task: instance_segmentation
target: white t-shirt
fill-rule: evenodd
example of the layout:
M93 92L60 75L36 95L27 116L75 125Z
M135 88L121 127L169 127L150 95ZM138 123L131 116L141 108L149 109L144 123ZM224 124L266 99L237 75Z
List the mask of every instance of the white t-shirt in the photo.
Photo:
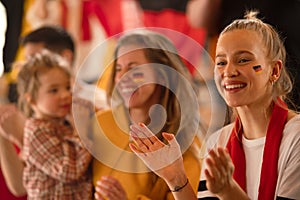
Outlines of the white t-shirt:
M243 147L245 155L246 165L246 183L247 193L251 200L252 199L257 199L258 197L258 191L260 180L260 178L262 163L264 146L266 137L255 139L250 140L246 139L243 135L242 139ZM253 174L258 174L254 177Z

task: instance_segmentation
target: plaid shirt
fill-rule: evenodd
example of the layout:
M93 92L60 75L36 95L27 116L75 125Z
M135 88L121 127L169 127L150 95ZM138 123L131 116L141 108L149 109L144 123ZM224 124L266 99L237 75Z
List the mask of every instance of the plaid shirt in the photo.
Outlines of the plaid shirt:
M92 157L86 149L82 146L79 137L73 136L73 129L70 125L58 120L44 120L31 118L27 120L25 127L24 138L23 158L26 164L24 171L23 178L24 185L27 190L28 195L28 199L64 199L77 199L83 200L92 198L92 193L91 174L89 169L89 165Z

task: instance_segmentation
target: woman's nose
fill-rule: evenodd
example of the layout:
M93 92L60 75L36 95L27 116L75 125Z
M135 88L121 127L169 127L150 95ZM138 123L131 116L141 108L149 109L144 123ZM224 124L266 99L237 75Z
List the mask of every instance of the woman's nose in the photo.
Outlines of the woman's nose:
M128 70L122 70L122 72L119 72L117 77L116 78L116 82L121 82L119 81L123 82L127 82L130 81L131 77L130 76L131 72Z
M234 64L230 64L230 63L226 65L223 72L223 77L233 77L238 75L238 72L236 66Z

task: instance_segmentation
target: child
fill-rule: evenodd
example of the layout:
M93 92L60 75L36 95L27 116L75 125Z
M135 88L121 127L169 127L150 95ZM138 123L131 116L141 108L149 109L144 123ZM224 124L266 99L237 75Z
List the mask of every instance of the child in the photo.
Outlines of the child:
M91 199L92 190L91 179L89 171L89 165L92 157L88 152L81 144L78 136L74 131L70 123L66 120L66 116L70 114L72 99L70 88L70 80L71 76L68 67L58 55L51 54L44 50L42 53L38 53L25 63L18 76L18 90L20 95L19 104L20 108L28 118L25 125L24 134L24 142L23 157L26 165L24 169L23 178L23 182L28 194L28 199Z

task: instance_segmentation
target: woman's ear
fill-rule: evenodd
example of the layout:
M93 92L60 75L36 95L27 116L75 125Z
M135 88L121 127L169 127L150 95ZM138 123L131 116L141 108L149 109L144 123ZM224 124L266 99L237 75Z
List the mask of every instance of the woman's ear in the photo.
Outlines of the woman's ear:
M275 61L272 66L271 77L274 82L276 82L280 76L281 71L282 67L282 61L280 60L276 61Z

